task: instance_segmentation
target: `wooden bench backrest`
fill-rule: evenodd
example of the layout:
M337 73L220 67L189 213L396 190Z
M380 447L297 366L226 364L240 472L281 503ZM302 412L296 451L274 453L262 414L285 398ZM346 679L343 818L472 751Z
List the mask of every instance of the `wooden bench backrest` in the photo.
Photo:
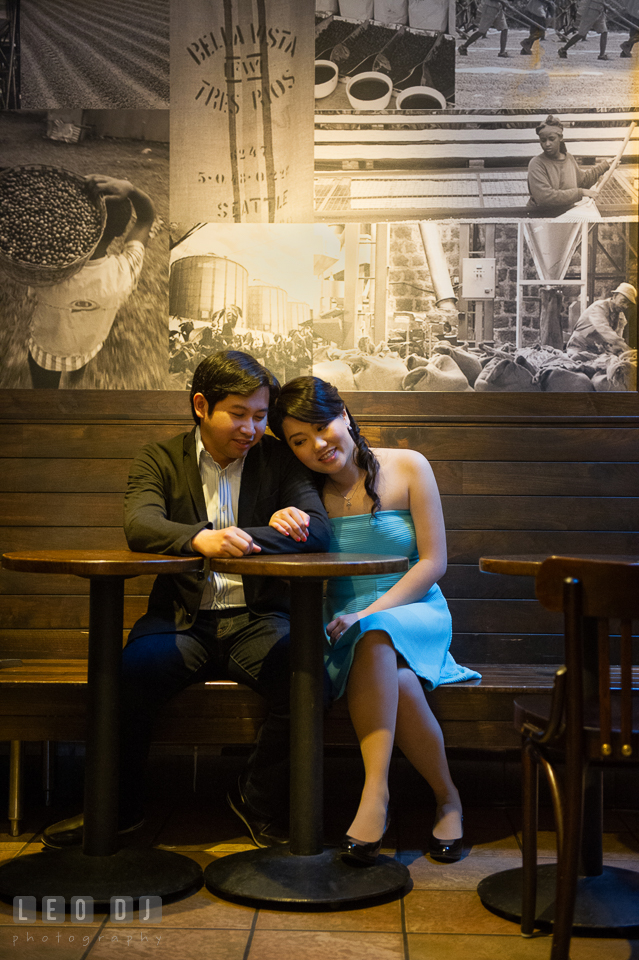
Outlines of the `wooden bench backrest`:
M448 538L449 568L441 583L454 617L453 654L464 663L555 663L561 659L562 616L543 609L534 599L534 583L526 578L481 575L476 564L481 555L537 552L639 554L639 432L639 404L637 394L361 394L345 398L372 445L409 447L421 451L432 463L442 496ZM96 547L123 548L122 503L130 461L143 444L172 436L191 427L187 395L181 392L5 391L4 413L0 425L0 540L3 552L45 545L52 548ZM74 577L17 574L3 569L0 573L0 657L51 658L85 657L88 625L88 582ZM126 583L125 622L127 629L144 610L151 580L140 578Z

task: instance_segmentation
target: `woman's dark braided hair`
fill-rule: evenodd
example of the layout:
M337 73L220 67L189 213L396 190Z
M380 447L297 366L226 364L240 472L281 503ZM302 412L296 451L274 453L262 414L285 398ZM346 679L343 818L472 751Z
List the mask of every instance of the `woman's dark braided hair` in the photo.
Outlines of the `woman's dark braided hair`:
M346 410L349 420L349 432L356 446L355 461L357 466L366 471L364 484L366 492L373 503L371 510L372 517L381 507L381 501L376 490L379 471L379 463L369 446L367 440L361 435L358 424L351 415L335 387L331 384L317 377L307 376L296 378L283 385L278 396L270 407L268 420L271 431L281 440L285 439L282 425L285 417L289 416L302 422L314 424L325 424L338 417Z

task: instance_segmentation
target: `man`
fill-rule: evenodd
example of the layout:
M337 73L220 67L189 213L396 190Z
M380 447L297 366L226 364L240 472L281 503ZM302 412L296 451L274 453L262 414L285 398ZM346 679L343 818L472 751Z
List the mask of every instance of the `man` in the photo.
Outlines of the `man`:
M178 555L200 554L206 558L327 550L330 534L329 522L311 475L284 444L265 434L269 403L280 389L274 376L252 357L242 352L226 351L205 358L195 370L190 397L195 428L168 441L145 446L132 465L125 501L125 533L131 550ZM192 683L210 679L229 679L245 683L266 697L270 710L243 776L227 799L232 809L241 818L258 847L287 841L284 819L288 797L288 688L289 596L285 582L275 578L216 574L206 562L203 573L158 576L151 591L147 613L133 626L122 658L119 830L126 833L143 823L144 772L155 718L168 699ZM59 847L81 842L83 821L82 815L47 827L42 838L46 845Z
M625 58L632 58L632 48L639 40L639 0L626 0L624 11L624 18L629 30L629 35L628 40L622 42L621 47L620 57Z
M508 58L507 48L508 28L502 4L497 0L483 0L481 11L481 18L477 30L459 46L458 53L463 56L467 56L469 46L482 38L486 37L490 28L493 27L500 31L500 49L497 57Z
M541 41L545 39L545 33L548 22L554 13L554 3L550 0L529 0L523 10L528 20L531 20L539 26L530 26L529 36L521 42L521 46L520 55L531 55L534 44L537 40Z
M637 292L634 286L625 282L619 284L608 299L594 301L580 316L571 335L566 348L568 355L575 356L582 353L599 354L603 353L620 354L628 350L628 344L622 335L627 323L625 312L636 303Z
M566 0L565 4L559 3L555 12L555 32L558 39L565 43L568 41L569 35L574 34L577 29L576 23L578 18L577 4L576 0Z
M591 30L600 34L600 46L598 60L609 60L606 52L608 33L605 0L583 0L579 12L579 21L576 34L568 42L558 49L558 57L567 59L567 51L578 42L586 39L589 31Z

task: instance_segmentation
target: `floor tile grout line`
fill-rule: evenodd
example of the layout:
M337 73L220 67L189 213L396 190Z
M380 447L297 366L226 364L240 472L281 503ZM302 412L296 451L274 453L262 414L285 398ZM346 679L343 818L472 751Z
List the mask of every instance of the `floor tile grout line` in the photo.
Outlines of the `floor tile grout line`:
M260 912L259 908L255 910L253 919L249 933L243 956L242 960L248 960L254 936L258 918Z
M410 960L408 936L406 926L405 903L405 897L402 897L400 901L401 928L402 934L403 948L404 960Z
M79 960L85 960L89 955L93 949L94 945L99 942L99 937L101 932L106 926L108 918L108 915L105 915L104 919L96 931L94 936L81 956Z

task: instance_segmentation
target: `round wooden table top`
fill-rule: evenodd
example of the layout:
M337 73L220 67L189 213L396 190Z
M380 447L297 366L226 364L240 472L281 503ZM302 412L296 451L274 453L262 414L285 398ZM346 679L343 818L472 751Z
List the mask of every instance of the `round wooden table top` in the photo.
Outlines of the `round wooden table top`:
M24 550L2 554L2 564L6 569L28 572L71 574L87 577L100 576L117 576L130 577L163 573L172 574L201 570L203 565L203 558L199 556L180 557L157 554L132 552L127 550Z
M483 572L535 577L544 561L552 557L561 557L567 559L594 560L633 564L639 563L639 558L626 555L563 554L546 554L517 555L507 556L481 557L479 561L479 569Z
M390 556L374 554L344 553L308 553L306 554L271 554L263 556L259 554L237 558L211 558L211 568L217 572L237 573L246 575L277 576L284 578L317 578L324 579L332 577L375 575L403 572L408 569L408 559L404 556Z

